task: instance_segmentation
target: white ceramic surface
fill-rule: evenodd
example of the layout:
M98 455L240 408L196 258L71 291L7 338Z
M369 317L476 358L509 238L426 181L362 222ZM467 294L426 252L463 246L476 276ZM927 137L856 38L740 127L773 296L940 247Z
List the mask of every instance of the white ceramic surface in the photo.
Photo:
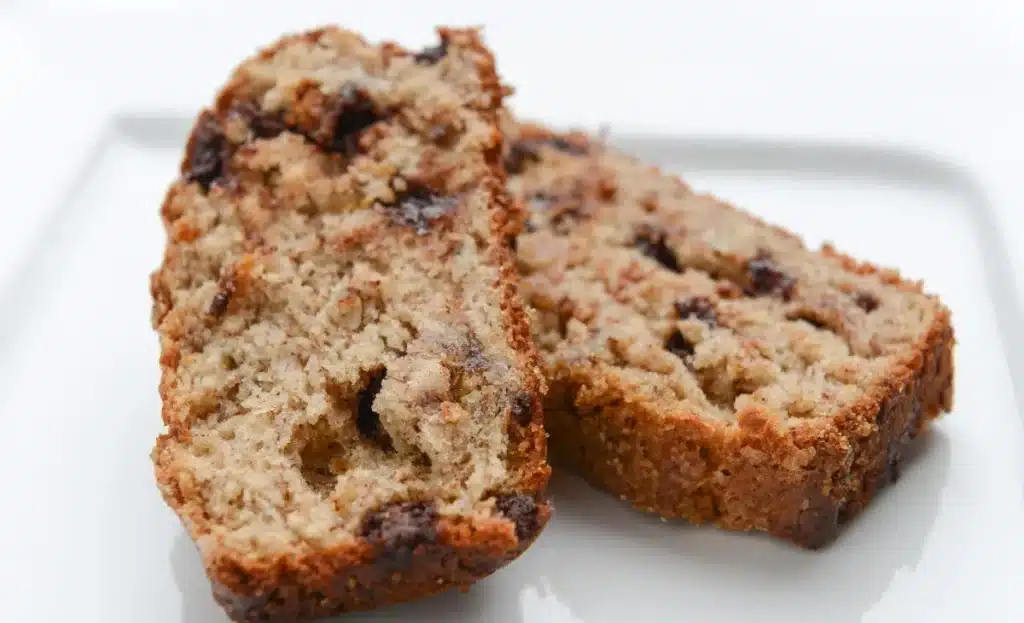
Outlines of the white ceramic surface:
M345 620L593 623L607 621L789 621L802 614L814 621L1024 621L1018 591L1024 576L1024 432L1012 380L1021 374L1020 274L1007 267L1006 250L1019 259L1017 155L1022 98L1007 54L1021 52L956 10L924 16L865 2L860 10L804 8L802 27L763 9L704 9L663 16L644 6L581 14L549 6L549 20L529 21L529 2L514 10L439 3L433 12L413 4L391 28L383 22L399 12L365 7L346 21L376 35L385 33L413 44L430 40L429 23L450 20L485 23L524 112L558 122L610 123L622 147L682 172L690 182L800 231L813 245L828 237L844 250L902 268L948 300L959 336L956 409L918 447L900 479L825 552L806 553L766 538L661 522L559 473L552 484L557 516L530 552L473 590ZM38 64L19 75L18 96L0 99L1 129L17 150L3 150L0 214L18 229L1 239L0 290L0 472L6 475L0 530L0 621L224 622L209 594L196 554L154 488L147 454L159 427L155 338L148 325L147 273L159 262L162 240L156 209L176 166L188 117L203 103L234 59L277 31L332 19L327 12L222 22L211 8L204 19L80 14L39 25L22 13L24 49ZM577 19L574 49L561 39L571 18Z

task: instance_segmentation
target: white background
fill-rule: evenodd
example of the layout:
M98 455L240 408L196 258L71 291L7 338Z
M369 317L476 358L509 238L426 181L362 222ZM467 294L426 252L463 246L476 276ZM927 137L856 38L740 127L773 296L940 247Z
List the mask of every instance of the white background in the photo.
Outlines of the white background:
M196 554L155 492L146 454L159 427L154 338L146 323L145 274L160 258L156 205L180 153L177 144L157 141L144 120L125 124L134 115L164 115L185 123L239 58L284 31L334 21L415 46L430 42L434 23L484 24L503 76L520 90L512 102L521 114L588 128L607 122L615 135L678 136L664 155L691 180L819 240L828 235L858 254L896 264L927 281L952 307L959 340L957 409L920 448L905 474L829 551L810 555L767 539L662 524L560 475L554 481L557 518L525 557L469 593L376 614L372 620L582 621L789 621L802 614L815 621L1024 621L1018 592L1024 578L1024 435L1011 380L1024 358L1018 314L1024 271L1020 145L1024 142L1024 4L1013 2L777 2L658 3L472 2L0 2L0 275L0 471L6 479L0 529L0 621L224 622L209 595ZM865 176L849 176L854 159L815 163L830 153L863 154ZM1001 246L1010 249L1016 268L1000 265ZM789 145L790 160L764 147ZM910 168L878 154L903 154Z
M1023 138L1024 3L1012 0L819 2L811 0L688 2L633 1L629 2L329 1L260 2L156 0L133 2L126 0L0 1L0 107L20 91L50 88L58 75L67 106L86 107L86 101L117 101L121 107L181 111L194 109L208 98L231 65L255 46L283 31L328 21L352 24L373 37L397 38L412 45L432 39L431 26L443 22L486 25L488 40L499 52L501 73L521 91L512 102L523 113L563 123L691 134L761 135L851 140L909 145L969 170L1000 211L1000 227L1019 241L1024 225L1014 207L1024 204L1017 146ZM37 210L19 211L0 235L0 282ZM9 179L46 183L24 146L0 153L0 163ZM27 129L23 114L7 115L0 123L6 136L44 136L61 124L59 118ZM1018 268L1024 268L1024 246L1013 243L1011 252ZM168 25L166 30L133 27L140 19ZM0 198L25 203L7 193Z

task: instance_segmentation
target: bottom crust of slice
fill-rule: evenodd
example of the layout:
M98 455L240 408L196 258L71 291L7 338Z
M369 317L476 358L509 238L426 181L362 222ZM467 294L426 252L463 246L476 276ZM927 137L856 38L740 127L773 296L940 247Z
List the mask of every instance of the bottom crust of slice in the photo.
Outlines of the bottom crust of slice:
M332 547L298 548L265 556L243 554L219 543L211 533L193 535L212 586L213 596L232 620L240 622L294 622L375 609L426 597L451 589L468 590L471 585L499 570L524 552L540 535L552 514L552 507L541 491L496 496L494 513L440 517L425 503L399 503L379 513L374 521L366 523L361 538L343 541ZM173 476L174 466L161 462L170 456L160 450L170 440L164 435L158 442L154 458L162 493L192 532L201 525L201 510L186 501L182 483Z
M669 414L652 411L613 396L628 397L628 388L601 386L601 404L588 404L586 388L600 383L593 372L579 366L554 370L545 411L553 463L568 466L595 486L611 492L641 510L698 523L711 523L730 530L760 530L813 550L830 544L839 536L840 526L860 512L883 486L897 479L902 458L911 441L926 429L931 421L953 406L953 332L947 314L939 317L910 357L892 371L883 387L836 416L787 426L756 412L741 413L736 423L707 421L686 413Z
M285 622L314 619L367 610L420 599L455 588L466 590L474 583L492 574L524 551L539 532L528 540L518 540L509 534L501 521L472 524L442 521L438 528L438 543L419 546L411 555L412 559L406 569L400 569L386 556L376 556L368 549L320 552L305 558L288 558L267 566L213 556L211 570L214 598L235 622ZM257 596L242 591L254 585L275 587L268 594ZM551 510L545 505L538 511L537 520L542 527Z

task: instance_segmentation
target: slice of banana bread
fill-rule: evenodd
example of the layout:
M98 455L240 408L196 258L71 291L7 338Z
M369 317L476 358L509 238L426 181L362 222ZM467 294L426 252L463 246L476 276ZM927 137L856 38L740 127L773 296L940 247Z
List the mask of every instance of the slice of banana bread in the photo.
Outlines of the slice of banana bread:
M540 403L544 385L518 289L510 243L522 221L506 193L497 112L503 96L491 55L473 30L440 29L441 44L413 54L392 43L372 45L356 34L333 27L284 38L238 66L211 109L200 114L188 141L179 179L171 185L161 212L169 241L162 264L152 277L153 323L160 336L164 432L152 454L160 490L196 542L219 601L236 621L296 620L366 609L468 585L512 560L538 535L551 512L541 493L549 475Z
M549 388L545 409L553 459L566 462L595 484L648 511L739 530L759 529L809 548L823 547L837 536L839 525L862 509L881 486L896 478L906 444L952 404L954 336L947 307L895 272L856 261L827 246L817 252L806 249L798 237L709 196L695 194L685 183L576 133L555 134L539 126L505 119L506 167L513 196L532 211L518 245L518 262L525 298L537 311L532 334L544 360Z

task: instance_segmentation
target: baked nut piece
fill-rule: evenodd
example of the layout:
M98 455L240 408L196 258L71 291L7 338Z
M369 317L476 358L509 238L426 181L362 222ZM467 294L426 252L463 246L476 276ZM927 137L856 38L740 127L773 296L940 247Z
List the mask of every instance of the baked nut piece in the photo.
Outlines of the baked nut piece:
M571 465L592 483L647 511L738 530L759 529L811 549L827 545L837 536L840 525L863 508L882 485L898 477L901 458L908 443L953 402L953 334L947 307L895 272L856 261L825 245L820 251L807 250L798 237L711 197L696 194L683 182L576 133L554 134L539 126L505 120L506 164L512 194L532 210L525 231L518 239L518 261L524 297L537 311L533 336L544 362L549 388L545 409L553 461Z
M285 38L242 63L191 132L179 179L171 185L161 212L169 241L162 264L152 277L153 323L160 336L162 416L167 428L152 451L159 488L198 546L219 601L236 621L296 620L366 609L467 585L511 561L536 537L550 514L541 492L549 476L540 400L544 385L518 289L510 243L521 220L506 195L497 112L503 98L491 55L472 30L440 29L441 44L414 54L394 44L372 45L342 28L327 28Z

